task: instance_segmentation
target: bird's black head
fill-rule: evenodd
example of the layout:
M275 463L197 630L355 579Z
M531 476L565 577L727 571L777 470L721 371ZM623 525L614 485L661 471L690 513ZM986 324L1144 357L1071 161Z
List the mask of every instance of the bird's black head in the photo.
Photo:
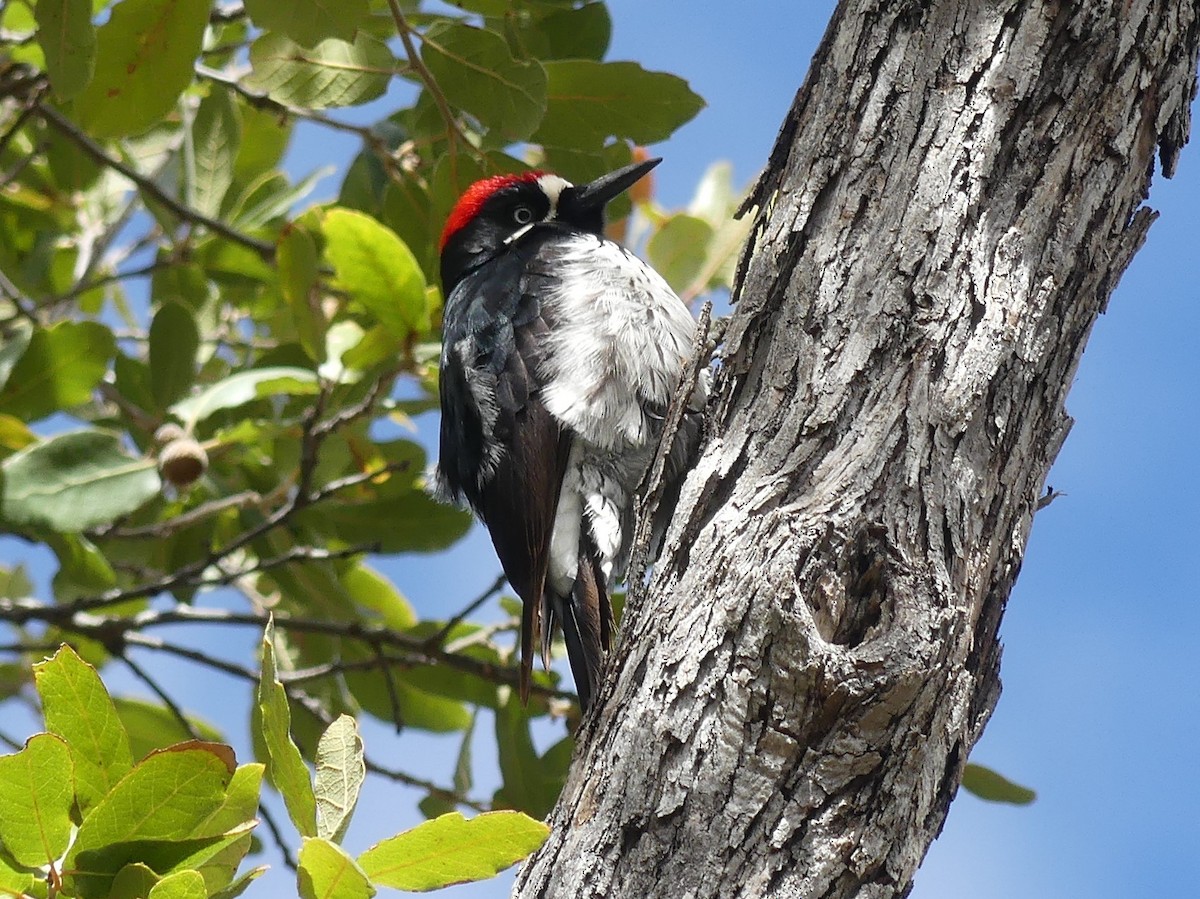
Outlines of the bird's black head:
M520 174L499 175L476 182L462 195L447 219L440 243L443 290L446 296L467 272L501 252L538 224L554 222L571 229L599 234L603 232L605 205L640 179L662 160L650 159L623 167L584 185L576 186L555 175L537 171Z

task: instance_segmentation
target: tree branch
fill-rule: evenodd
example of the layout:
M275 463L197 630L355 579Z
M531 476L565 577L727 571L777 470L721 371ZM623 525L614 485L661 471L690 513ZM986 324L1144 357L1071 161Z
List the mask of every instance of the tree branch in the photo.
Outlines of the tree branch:
M221 221L208 216L181 203L161 189L158 185L118 159L112 156L72 122L52 107L39 101L36 105L39 115L99 164L112 169L130 180L143 191L182 220L203 226L226 239L251 249L268 262L273 260L275 253L274 245L240 232Z

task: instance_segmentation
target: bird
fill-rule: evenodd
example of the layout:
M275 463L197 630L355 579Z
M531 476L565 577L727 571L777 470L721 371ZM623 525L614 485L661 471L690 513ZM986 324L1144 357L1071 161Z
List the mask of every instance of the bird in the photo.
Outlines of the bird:
M598 687L614 624L609 592L624 574L631 552L634 496L655 455L667 410L690 360L696 325L690 311L657 271L604 233L606 205L649 173L662 160L645 158L579 186L544 170L497 175L475 182L461 196L447 218L439 244L444 303L439 386L441 413L436 485L443 499L470 506L486 527L508 581L522 601L519 689L522 701L528 703L535 642L548 669L555 627L561 627L582 710L587 710ZM668 511L699 439L709 380L704 370L689 398L667 460L663 508ZM658 540L667 522L662 515L654 528Z

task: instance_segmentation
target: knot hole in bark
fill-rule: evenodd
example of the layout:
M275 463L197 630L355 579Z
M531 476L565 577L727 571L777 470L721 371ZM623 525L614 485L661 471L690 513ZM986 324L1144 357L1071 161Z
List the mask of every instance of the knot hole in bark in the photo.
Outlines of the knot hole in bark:
M886 528L877 524L868 524L844 542L834 566L819 577L816 589L810 593L814 622L822 638L831 644L853 648L860 645L891 609L891 588L895 562ZM837 538L830 534L825 538L832 543Z

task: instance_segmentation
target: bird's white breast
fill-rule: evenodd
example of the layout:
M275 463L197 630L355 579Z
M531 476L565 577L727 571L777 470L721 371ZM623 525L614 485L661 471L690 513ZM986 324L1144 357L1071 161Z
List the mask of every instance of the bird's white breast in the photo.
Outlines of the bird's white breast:
M575 445L564 480L551 541L550 581L556 590L568 589L575 577L581 526L586 519L607 576L622 565L629 535L632 497L655 451L660 419L672 397L691 352L695 323L689 311L658 273L614 242L582 233L563 245L553 262L560 276L544 307L552 326L541 371L544 383L542 398L549 412L574 435ZM707 381L700 385L692 402L702 404Z

